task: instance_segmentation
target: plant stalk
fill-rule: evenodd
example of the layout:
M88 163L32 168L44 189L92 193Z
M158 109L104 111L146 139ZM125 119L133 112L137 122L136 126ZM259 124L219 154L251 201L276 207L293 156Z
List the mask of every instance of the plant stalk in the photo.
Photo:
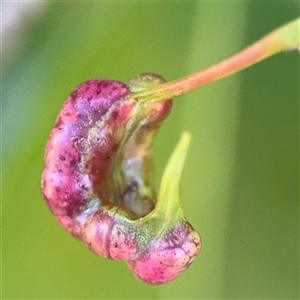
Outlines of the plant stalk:
M173 98L187 93L200 88L211 83L235 73L259 62L275 54L288 51L296 51L300 52L299 40L300 18L299 18L275 30L240 52L214 65L203 70L174 81L169 82L144 90L140 92L132 93L131 97L137 101L161 101Z

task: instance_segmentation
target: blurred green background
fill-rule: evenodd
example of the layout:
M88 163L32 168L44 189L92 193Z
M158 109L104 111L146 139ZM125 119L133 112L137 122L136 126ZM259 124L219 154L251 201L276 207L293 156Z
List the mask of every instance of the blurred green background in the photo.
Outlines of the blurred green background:
M42 9L32 16L32 4L2 2L3 14L23 8L4 29L2 94L2 135L3 175L2 198L2 295L3 299L189 299L268 299L299 299L299 228L298 167L299 57L295 54L280 54L237 74L175 100L173 110L157 137L154 148L156 168L156 183L158 187L163 169L182 132L187 129L194 136L183 175L181 193L185 214L202 237L203 247L200 256L185 273L173 282L160 286L147 285L134 278L124 263L99 258L60 228L44 203L40 191L40 176L43 169L43 151L50 131L61 105L76 85L91 78L117 79L126 82L139 73L150 71L161 74L168 80L176 79L217 62L242 49L273 29L297 17L299 10L299 2L168 2L104 2L44 3Z

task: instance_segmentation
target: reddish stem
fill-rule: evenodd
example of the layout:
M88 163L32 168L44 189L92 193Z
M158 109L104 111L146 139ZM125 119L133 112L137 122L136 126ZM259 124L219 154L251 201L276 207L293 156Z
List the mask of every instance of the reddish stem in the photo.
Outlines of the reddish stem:
M189 92L199 88L244 69L272 55L285 51L299 50L299 18L277 29L247 48L225 60L203 70L174 81L162 84L146 90L132 94L132 97L137 101L160 101L172 98Z

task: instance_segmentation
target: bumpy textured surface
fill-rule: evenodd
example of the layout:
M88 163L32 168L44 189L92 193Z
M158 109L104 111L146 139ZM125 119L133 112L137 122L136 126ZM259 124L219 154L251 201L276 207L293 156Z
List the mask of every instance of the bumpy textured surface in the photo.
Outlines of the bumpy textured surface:
M134 231L134 229L128 220L135 217L130 212L126 212L124 209L114 208L106 206L93 214L87 221L84 226L82 239L90 249L98 255L104 257L117 260L125 260L132 259L139 250L138 244L134 234L129 233Z
M131 261L127 261L127 263L132 272L140 279L149 283L156 284L161 284L172 280L181 274L184 270L188 268L189 266L197 256L201 247L201 242L198 234L186 220L182 220L184 221L176 227L170 232L156 240L150 245L148 249L141 254L138 259Z
M113 201L113 194L106 175L110 172L111 158L117 150L126 122L130 119L133 108L133 103L129 101L117 102L122 98L128 95L130 91L126 85L117 81L97 80L91 80L82 84L76 89L72 93L63 105L50 136L46 147L45 160L46 167L42 177L42 190L47 203L54 214L63 227L72 234L78 237L80 236L81 225L85 220L86 216L95 211L102 205Z
M147 178L148 169L151 169L152 157L150 148L155 134L164 118L169 114L171 107L171 100L167 101L142 105L141 109L129 96L131 92L129 86L115 80L101 80L95 79L82 83L68 97L60 111L46 146L45 157L45 167L42 177L42 192L49 207L61 225L70 233L81 240L82 227L89 216L103 206L113 204L129 206L142 214L151 211L155 204L155 196L153 191L151 178ZM139 190L145 190L149 189L148 194L140 196ZM164 81L161 77L154 75L156 83ZM119 169L125 164L124 170ZM147 74L147 79L152 76ZM118 174L120 178L116 178Z
M175 278L190 265L200 250L200 238L185 219L179 220L174 228L162 231L165 220L152 220L150 212L155 208L156 200L152 175L152 143L155 135L172 108L172 100L157 102L136 102L130 97L131 93L165 82L161 76L149 72L138 76L130 81L128 85L112 80L90 80L79 85L66 100L58 116L46 146L45 157L45 167L42 177L42 191L47 204L59 223L71 234L82 241L95 253L106 258L127 261L129 267L138 278L148 283L157 284L166 282Z

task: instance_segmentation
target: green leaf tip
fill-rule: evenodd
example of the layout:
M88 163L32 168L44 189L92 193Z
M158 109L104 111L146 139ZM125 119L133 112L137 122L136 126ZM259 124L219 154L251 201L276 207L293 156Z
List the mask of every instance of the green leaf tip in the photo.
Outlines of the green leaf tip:
M162 178L158 200L155 210L162 212L168 217L176 219L179 217L181 218L183 214L182 213L181 203L179 195L179 188L181 176L186 156L191 139L190 133L184 132L181 136L180 140L173 152L164 171Z

